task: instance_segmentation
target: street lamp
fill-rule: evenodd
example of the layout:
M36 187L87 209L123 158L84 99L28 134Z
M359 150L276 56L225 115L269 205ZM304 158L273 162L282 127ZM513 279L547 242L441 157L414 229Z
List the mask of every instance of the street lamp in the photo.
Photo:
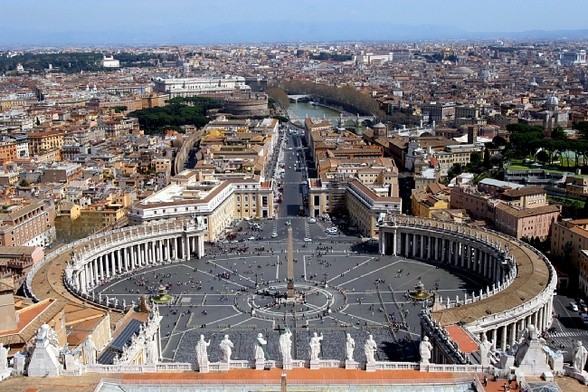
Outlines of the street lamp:
M258 286L258 276L260 275L264 275L261 273L254 273L255 277L255 287L257 290Z

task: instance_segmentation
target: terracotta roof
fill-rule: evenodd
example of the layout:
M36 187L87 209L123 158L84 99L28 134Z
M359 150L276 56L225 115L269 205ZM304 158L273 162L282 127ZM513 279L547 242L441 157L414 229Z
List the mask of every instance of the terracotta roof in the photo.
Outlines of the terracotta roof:
M35 335L38 329L42 324L46 323L55 317L58 313L64 309L65 303L51 299L45 299L45 300L27 307L21 310L17 311L18 321L16 329L8 331L0 331L0 342L5 345L21 345L30 341Z
M517 218L522 218L553 213L559 213L560 209L558 205L549 205L540 207L530 208L521 208L523 209L513 207L505 203L498 203L495 209L503 211L508 214Z
M457 343L459 351L466 353L471 353L479 350L479 346L466 331L460 325L454 324L452 325L445 326L445 328L448 333L453 341Z
M513 189L507 189L502 193L505 195L513 197L518 197L531 195L538 194L542 194L547 192L541 187L537 186L526 186L524 187Z

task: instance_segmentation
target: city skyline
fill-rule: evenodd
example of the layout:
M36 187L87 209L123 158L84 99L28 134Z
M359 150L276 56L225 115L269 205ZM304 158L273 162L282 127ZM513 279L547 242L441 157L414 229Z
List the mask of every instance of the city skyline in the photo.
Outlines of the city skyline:
M546 0L535 1L531 8L528 2L497 0L490 7L486 4L460 0L445 2L425 0L418 3L350 0L313 2L305 0L288 3L268 3L257 0L243 2L228 0L219 2L176 0L162 2L153 0L116 2L111 0L79 2L64 0L45 2L34 0L12 1L0 0L3 11L0 17L0 46L8 47L21 45L34 46L82 44L93 45L123 44L132 45L171 44L238 44L258 42L376 41L431 40L512 38L516 39L541 38L551 39L586 38L588 34L583 16L588 9L588 3L580 0L572 0L565 3L565 8L560 4Z

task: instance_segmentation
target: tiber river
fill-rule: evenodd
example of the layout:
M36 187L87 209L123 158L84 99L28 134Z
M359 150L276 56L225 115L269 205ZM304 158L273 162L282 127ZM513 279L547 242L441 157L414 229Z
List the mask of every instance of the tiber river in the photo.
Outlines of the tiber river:
M304 120L307 116L314 119L318 119L327 118L333 125L337 125L339 121L339 112L325 107L324 106L312 105L307 102L300 102L296 103L289 103L288 111L291 121L295 122L299 122L303 125Z

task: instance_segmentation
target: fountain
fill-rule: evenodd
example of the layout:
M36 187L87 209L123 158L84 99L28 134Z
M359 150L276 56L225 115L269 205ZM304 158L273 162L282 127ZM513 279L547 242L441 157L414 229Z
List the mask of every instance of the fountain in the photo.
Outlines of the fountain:
M432 296L432 292L425 290L424 285L420 279L419 279L417 283L414 287L414 290L409 292L409 297L416 300L422 301L426 300Z
M171 302L174 298L173 296L168 294L168 291L166 287L162 285L160 285L158 289L158 293L155 295L153 295L151 299L153 303L159 304L163 304Z

